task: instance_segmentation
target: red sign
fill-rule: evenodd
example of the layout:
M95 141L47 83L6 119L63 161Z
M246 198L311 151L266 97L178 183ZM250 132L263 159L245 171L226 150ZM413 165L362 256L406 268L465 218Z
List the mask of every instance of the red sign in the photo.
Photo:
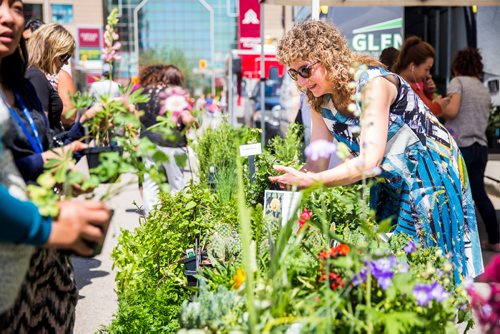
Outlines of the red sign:
M239 3L240 7L239 24L239 49L251 49L255 46L260 44L260 7L259 0L240 0Z
M100 28L78 28L77 30L77 34L78 46L81 48L101 48L101 40L100 38L101 32Z
M253 78L257 79L260 78L260 54L245 53L239 55L242 61L242 76L248 78ZM278 76L284 76L284 65L278 62L278 61L274 55L265 55L264 60L264 66L265 76L268 80L270 77L270 73L272 68L276 68Z

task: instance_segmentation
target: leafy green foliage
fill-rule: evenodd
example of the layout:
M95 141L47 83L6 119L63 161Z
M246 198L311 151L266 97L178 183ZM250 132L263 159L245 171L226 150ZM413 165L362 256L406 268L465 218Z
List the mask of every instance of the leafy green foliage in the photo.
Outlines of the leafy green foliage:
M178 328L177 321L182 302L188 298L192 293L188 287L184 273L184 267L180 260L184 255L186 249L195 247L195 239L202 239L206 233L212 231L217 224L234 225L237 220L235 209L228 204L220 202L206 187L191 185L184 191L172 197L169 193L161 195L159 205L134 232L122 231L119 240L119 244L112 253L114 264L118 271L116 279L120 302L118 314L108 330L113 333L121 333L115 328L124 328L131 332L161 332L174 333ZM127 321L147 316L148 321Z
M214 333L222 330L231 319L237 320L241 315L236 312L241 309L242 299L236 299L236 293L227 289L223 285L219 286L213 294L207 288L206 283L202 283L197 297L192 302L184 301L181 313L181 324L185 329L200 328L204 328ZM186 331L181 331L178 333L183 333Z
M265 189L272 189L273 186L269 180L269 176L274 176L279 174L273 169L273 165L278 164L297 168L301 166L300 158L301 134L301 129L299 125L295 124L291 124L285 137L284 138L278 137L273 138L262 154L256 157L255 162L255 170L254 179L251 183L248 176L248 166L244 169L246 194L248 203L253 206L263 202Z

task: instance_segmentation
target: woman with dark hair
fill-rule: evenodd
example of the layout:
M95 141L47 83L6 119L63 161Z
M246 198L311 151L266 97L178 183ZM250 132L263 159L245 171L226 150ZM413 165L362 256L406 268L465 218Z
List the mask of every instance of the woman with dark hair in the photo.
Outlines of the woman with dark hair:
M185 182L182 170L176 163L176 157L186 155L187 140L184 132L185 128L196 121L190 112L191 106L187 99L188 93L182 88L184 79L182 72L175 65L151 65L142 70L139 77L140 84L146 94L150 96L149 102L138 105L138 109L144 111L141 121L144 129L141 133L141 137L147 137L162 151L168 156L169 161L161 163L165 170L171 193L179 192L185 186ZM159 187L146 173L143 185L144 209L147 214L157 202ZM166 138L160 134L146 129L157 124L157 116L170 116L175 125L171 130L171 134ZM178 102L179 110L172 110L167 101L174 101L174 98ZM146 164L151 165L158 164L152 158L148 158Z
M488 124L489 110L491 103L491 98L488 90L481 81L483 70L482 58L477 48L466 48L457 53L451 65L452 79L448 87L448 93L451 97L450 103L441 116L446 119L446 126L458 144L464 158L470 180L473 199L476 206L486 227L488 240L481 243L484 249L500 252L500 234L495 209L484 188L484 174L488 159L488 153L487 140L485 132Z
M399 55L392 69L394 72L399 74L403 79L409 83L411 87L432 112L436 116L440 115L449 102L449 97L434 96L435 86L430 71L433 65L435 56L435 49L428 43L415 36L411 36L406 39L401 47Z
M61 202L59 216L53 223L50 218L42 217L33 204L22 200L25 196L24 182L18 175L9 149L15 148L14 156L17 164L25 156L35 155L42 160L49 143L45 132L48 122L33 87L24 77L27 61L27 53L22 35L24 23L22 1L2 0L0 6L0 79L2 86L0 117L0 128L2 132L2 141L6 149L0 150L0 186L2 234L0 246L0 333L44 333L48 332L65 333L72 331L77 294L71 263L68 256L54 249L42 248L35 249L31 246L18 244L23 243L39 246L66 248L87 256L92 255L92 249L85 244L86 240L102 243L104 235L98 226L107 226L111 214L102 203L84 202ZM33 233L33 239L27 236Z

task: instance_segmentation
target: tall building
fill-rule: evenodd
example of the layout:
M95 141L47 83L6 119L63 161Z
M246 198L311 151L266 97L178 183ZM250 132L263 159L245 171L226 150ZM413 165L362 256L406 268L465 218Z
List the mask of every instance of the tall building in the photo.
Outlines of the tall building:
M176 50L184 55L191 68L196 68L202 59L206 60L208 69L215 69L219 75L223 75L223 70L230 50L238 48L238 30L240 2L244 0L110 0L105 0L105 17L113 7L118 7L121 14L118 26L118 31L122 45L122 59L118 65L118 76L129 77L137 74L137 65L134 35L134 27L138 29L138 53L143 63L149 59L161 60L162 54L165 59L172 50ZM275 41L279 39L284 32L285 26L291 26L291 10L287 9L285 14L284 6L265 5L265 34ZM134 20L134 9L138 14L138 21L136 26Z
M139 34L139 56L146 56L153 53L156 57L166 55L173 50L183 53L187 61L192 67L196 67L201 59L206 59L209 68L223 68L225 60L229 51L237 46L237 0L228 0L224 1L216 0L151 0L144 2L142 7L137 6L142 2L138 1L107 0L105 8L108 13L112 7L120 6L122 13L119 25L119 34L123 46L122 50L123 60L120 67L120 75L127 76L136 74L136 65L134 45L134 10L139 7L137 27ZM132 64L132 68L127 64Z
M82 26L88 26L101 27L103 20L103 1L101 0L41 0L23 0L24 6L24 15L27 20L34 18L40 19L47 23L57 23L61 24L76 37L77 27Z

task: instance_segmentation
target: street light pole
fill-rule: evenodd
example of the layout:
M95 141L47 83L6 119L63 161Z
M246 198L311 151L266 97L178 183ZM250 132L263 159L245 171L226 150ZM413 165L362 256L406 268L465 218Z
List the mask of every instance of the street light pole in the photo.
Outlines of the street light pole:
M46 23L50 23L51 20L49 18L49 0L45 0L44 2L43 9L43 19Z
M311 16L312 20L319 20L320 6L320 0L312 0L311 7L312 5L312 11Z
M260 117L261 127L261 142L263 147L265 147L266 138L265 123L265 79L266 81L265 72L265 58L264 60L265 54L264 47L265 42L264 37L264 5L261 1L260 6L260 36L261 42L260 73L260 105L261 113Z
M202 4L208 12L209 10L210 18L210 44L211 60L212 66L211 87L211 91L214 96L215 92L215 74L213 70L213 65L215 61L215 44L214 37L215 33L214 22L214 11L212 6L208 4L205 0L198 0L200 4Z
M134 9L134 52L136 64L136 69L138 74L139 72L139 31L138 24L139 26L138 18L138 14L141 9L146 5L149 0L142 0Z

